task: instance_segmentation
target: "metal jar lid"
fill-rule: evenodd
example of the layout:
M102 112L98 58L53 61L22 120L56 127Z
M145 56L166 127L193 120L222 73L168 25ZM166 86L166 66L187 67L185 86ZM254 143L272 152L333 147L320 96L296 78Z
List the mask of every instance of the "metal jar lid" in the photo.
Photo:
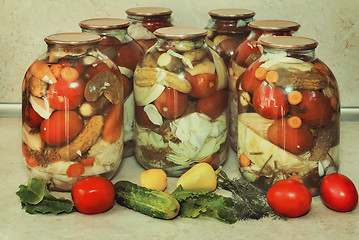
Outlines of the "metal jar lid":
M126 14L130 15L139 16L146 16L144 17L153 16L158 16L171 15L173 11L167 8L157 7L135 7L137 8L132 8L125 10Z
M297 23L293 21L281 20L258 20L250 23L248 25L250 28L255 29L270 31L297 31L299 28L301 26Z
M216 9L209 11L208 15L209 14L212 18L227 18L240 19L244 19L251 18L255 16L255 12L245 9Z
M262 46L266 47L283 49L298 50L308 50L313 49L317 47L318 43L316 40L310 38L294 36L274 36L272 37L268 37L264 38L259 41Z
M76 45L80 45L87 44L96 43L101 41L101 37L99 35L91 33L57 33L59 34L54 34L49 36L44 39L45 42L49 44L57 44Z
M205 37L207 34L207 30L201 28L191 27L164 27L166 28L161 28L156 30L154 33L157 37L169 38L173 39L184 38L188 38Z
M111 29L117 29L127 27L131 24L129 22L127 19L111 18L94 18L92 19L87 19L80 22L79 25L81 28L90 29L104 29L102 30Z

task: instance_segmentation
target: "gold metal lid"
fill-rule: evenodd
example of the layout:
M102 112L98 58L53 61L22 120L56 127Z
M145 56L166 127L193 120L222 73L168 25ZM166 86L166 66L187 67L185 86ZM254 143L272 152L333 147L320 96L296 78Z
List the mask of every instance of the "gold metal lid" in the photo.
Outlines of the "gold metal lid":
M264 38L259 41L261 45L265 47L278 48L283 49L302 50L306 50L313 49L317 47L318 43L316 40L310 38L293 36L275 36L271 37L268 37Z
M45 42L49 44L57 44L76 45L89 44L99 42L101 41L101 37L99 35L91 33L57 33L59 34L54 34L49 36L44 39Z
M126 14L130 15L141 16L157 16L170 15L172 14L172 10L168 9L169 8L157 7L135 7L137 8L132 8L125 10Z
M248 26L254 29L264 30L271 31L296 31L299 29L300 25L297 23L293 21L281 20L256 20L258 21L254 21L248 24Z
M127 27L131 24L129 22L127 19L111 18L95 18L91 19L87 19L80 22L79 25L81 28L90 29L115 29Z
M208 13L211 17L216 18L236 18L243 19L250 18L254 17L256 13L250 10L246 9L216 9L212 10Z
M159 37L169 38L173 38L177 39L178 38L186 38L205 37L207 34L207 30L201 28L191 27L166 27L164 28L160 28L155 31L154 34Z

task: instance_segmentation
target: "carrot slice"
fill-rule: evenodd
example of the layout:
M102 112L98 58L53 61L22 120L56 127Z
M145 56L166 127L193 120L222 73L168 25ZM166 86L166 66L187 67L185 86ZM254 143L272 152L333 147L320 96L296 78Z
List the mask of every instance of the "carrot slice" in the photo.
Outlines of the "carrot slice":
M89 157L91 158L82 159L81 162L84 166L93 166L95 159L95 157Z
M37 166L38 165L34 158L31 156L27 157L26 158L26 162L29 167L33 168Z
M103 131L102 134L103 140L111 144L116 142L120 137L122 132L123 124L123 108L121 104L116 104L118 105L113 105L108 114L105 118L104 123Z
M64 67L61 71L61 76L65 81L72 82L78 79L79 76L79 72L74 68L70 67Z
M251 162L249 158L243 153L241 153L239 158L241 166L243 167L247 167L249 166Z
M75 163L71 165L67 168L66 175L69 177L75 177L79 176L85 172L85 169L83 164L79 163Z
M268 71L267 75L266 73L266 78L267 82L271 83L275 83L279 80L279 76L278 72L271 70L272 71Z
M36 60L29 68L29 73L45 82L52 84L57 82L56 78L55 77L51 71L50 67L45 63L38 60Z
M302 125L302 121L299 117L295 116L291 116L293 117L288 118L287 122L290 127L294 128L298 128Z
M302 94L298 91L293 91L288 94L288 101L291 105L295 105L299 104L302 100L303 98Z
M61 64L54 64L50 66L50 69L54 76L54 77L59 78L61 74L62 66Z
M259 67L255 72L255 77L259 80L265 80L266 78L267 73L268 73L267 69L263 67Z
M26 145L22 145L22 153L24 157L27 157L27 151L26 153L27 147Z

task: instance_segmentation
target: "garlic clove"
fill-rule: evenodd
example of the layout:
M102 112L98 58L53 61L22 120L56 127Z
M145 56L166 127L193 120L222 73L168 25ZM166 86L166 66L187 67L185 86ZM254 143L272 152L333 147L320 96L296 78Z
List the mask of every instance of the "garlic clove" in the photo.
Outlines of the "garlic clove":
M40 133L33 133L31 132L32 128L28 125L25 123L23 124L22 133L22 139L25 144L31 149L36 151L40 151L43 149L44 143L41 137Z
M47 99L45 98L41 98L35 97L31 95L29 99L30 102L33 108L42 118L47 119L49 118L51 114L54 110L50 105Z

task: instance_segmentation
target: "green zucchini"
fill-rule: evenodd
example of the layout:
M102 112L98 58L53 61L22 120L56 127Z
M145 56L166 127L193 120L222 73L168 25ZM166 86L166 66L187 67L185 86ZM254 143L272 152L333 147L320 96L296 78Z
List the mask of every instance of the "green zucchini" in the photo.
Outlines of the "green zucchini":
M119 181L114 184L116 195L116 202L121 205L127 207L144 214L148 215L152 217L164 219L171 219L177 216L179 212L180 206L178 201L171 195L161 191L157 190L149 189L135 184L128 181Z

